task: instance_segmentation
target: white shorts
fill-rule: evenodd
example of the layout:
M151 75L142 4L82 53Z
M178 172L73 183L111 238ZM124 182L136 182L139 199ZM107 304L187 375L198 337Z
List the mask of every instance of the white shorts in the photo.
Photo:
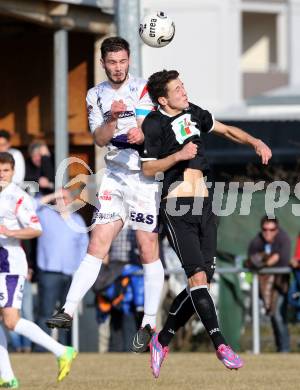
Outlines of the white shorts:
M12 307L20 310L22 305L23 293L25 280L25 276L6 274L8 273L0 273L0 308Z
M104 224L122 219L123 222L129 225L132 229L153 232L158 232L158 216L160 199L159 182L144 177L141 172L135 173L118 173L118 176L112 172L107 170L103 176L98 194L99 205L97 210L94 215L94 224Z

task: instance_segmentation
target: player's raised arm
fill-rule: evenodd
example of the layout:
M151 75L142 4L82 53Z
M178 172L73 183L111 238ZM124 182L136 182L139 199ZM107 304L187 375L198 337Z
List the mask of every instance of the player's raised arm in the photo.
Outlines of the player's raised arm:
M126 106L122 100L112 102L110 111L104 114L101 112L98 102L99 98L94 87L88 91L86 99L88 116L89 126L94 138L96 144L101 147L107 145L114 135L117 125L117 121L120 114L126 110Z
M113 101L112 103L110 112L106 120L99 126L95 130L93 134L94 135L94 139L97 145L101 147L107 145L114 135L115 129L116 131L117 122L119 115L126 110L126 106L122 99L118 101Z
M173 153L173 154L162 159L142 159L142 169L145 176L155 176L156 173L161 172L165 172L176 164L181 161L193 159L197 153L197 145L189 141L180 151Z
M271 150L264 142L259 139L252 136L248 133L244 131L237 127L227 125L217 121L215 121L214 125L213 132L237 143L248 145L254 148L257 155L261 157L262 164L268 164L268 162L272 156Z

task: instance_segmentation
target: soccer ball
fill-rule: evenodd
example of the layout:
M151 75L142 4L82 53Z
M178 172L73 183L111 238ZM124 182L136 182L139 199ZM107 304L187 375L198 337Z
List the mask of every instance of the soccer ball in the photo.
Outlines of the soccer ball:
M144 43L152 47L158 48L163 47L169 44L173 40L175 33L175 24L164 12L160 11L155 13L146 15L140 24L139 34Z

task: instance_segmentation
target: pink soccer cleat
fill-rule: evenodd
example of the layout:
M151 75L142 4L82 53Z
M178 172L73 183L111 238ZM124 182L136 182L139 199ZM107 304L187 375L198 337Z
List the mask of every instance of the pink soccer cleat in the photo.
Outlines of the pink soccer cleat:
M244 363L242 359L234 352L230 346L227 346L223 344L221 344L216 352L216 354L219 360L229 369L238 369L243 367Z
M158 334L156 333L155 332L151 339L150 346L150 359L152 372L154 377L158 378L160 374L160 369L162 364L164 360L167 357L169 350L168 346L164 347L159 343L158 338Z

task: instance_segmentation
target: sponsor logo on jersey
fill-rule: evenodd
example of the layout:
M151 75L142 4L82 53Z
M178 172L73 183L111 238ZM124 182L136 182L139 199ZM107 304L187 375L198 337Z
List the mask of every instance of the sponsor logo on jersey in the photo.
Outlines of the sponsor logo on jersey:
M119 114L119 118L125 118L133 116L135 116L135 113L132 111L125 111Z
M31 215L30 222L34 223L38 223L39 222L39 218L35 215L33 215L32 217Z
M186 118L184 118L183 121L179 122L180 127L181 127L180 131L182 136L189 135L191 134L191 130L189 126L191 125L191 122Z
M133 116L135 116L135 113L132 111L125 111L121 113L120 113L118 117L118 118L122 119L123 118L127 118ZM111 111L108 111L103 114L104 121L106 121L110 120L111 116Z
M112 199L111 192L110 190L104 190L99 197L102 200L108 200L110 201Z
M130 85L129 87L130 91L131 93L132 91L132 93L137 91L138 87L137 89L137 86Z
M192 136L196 135L200 135L200 130L196 128L196 122L191 121L191 115L189 114L185 114L183 115L171 122L173 132L174 132L176 139L179 144L184 144L185 140Z

